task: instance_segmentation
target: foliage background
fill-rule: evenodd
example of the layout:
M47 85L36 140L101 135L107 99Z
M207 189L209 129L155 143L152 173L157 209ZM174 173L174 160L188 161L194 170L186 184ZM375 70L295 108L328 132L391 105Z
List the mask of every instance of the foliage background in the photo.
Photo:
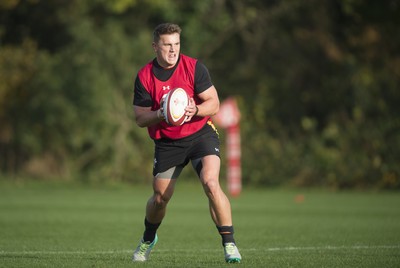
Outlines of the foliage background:
M230 96L236 96L241 110L243 180L245 184L267 185L321 186L335 188L370 187L400 189L400 93L399 88L400 64L398 27L400 23L400 1L345 0L241 1L217 0L190 1L180 0L92 0L88 1L68 0L0 0L0 172L5 177L76 179L87 181L118 181L143 182L149 179L152 163L152 143L145 130L135 126L132 111L133 82L138 69L154 57L151 47L152 30L157 24L167 21L178 23L182 28L182 52L197 58L206 64L222 100Z

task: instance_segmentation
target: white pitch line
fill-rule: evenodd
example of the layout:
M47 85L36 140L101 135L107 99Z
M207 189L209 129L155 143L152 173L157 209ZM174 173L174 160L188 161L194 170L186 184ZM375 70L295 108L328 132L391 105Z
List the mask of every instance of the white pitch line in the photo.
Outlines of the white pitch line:
M357 245L353 246L326 246L292 247L285 247L263 248L240 248L240 252L253 251L269 252L276 251L309 251L332 250L347 250L351 249L356 250L368 249L372 250L377 249L400 249L400 245ZM93 255L93 254L97 255L128 254L132 253L135 249L127 249L123 250L117 250L95 251L29 251L8 251L0 250L0 256L9 255ZM200 252L215 252L218 250L212 249L170 249L155 249L155 251L162 252Z

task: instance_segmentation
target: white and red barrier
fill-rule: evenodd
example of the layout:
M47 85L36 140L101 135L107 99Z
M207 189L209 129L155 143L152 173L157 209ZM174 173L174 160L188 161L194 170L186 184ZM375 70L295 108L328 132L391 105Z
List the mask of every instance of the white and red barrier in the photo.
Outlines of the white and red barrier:
M226 129L227 171L227 179L228 189L231 196L239 196L241 192L242 187L241 176L241 152L240 131L240 127L239 123L240 119L240 112L236 101L232 96L221 103L219 111L217 115L213 117L217 125L221 126L222 128Z

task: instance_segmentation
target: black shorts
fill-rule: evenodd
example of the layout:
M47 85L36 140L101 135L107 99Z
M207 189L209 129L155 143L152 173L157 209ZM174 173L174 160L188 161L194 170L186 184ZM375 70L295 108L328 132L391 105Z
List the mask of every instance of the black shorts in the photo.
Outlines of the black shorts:
M155 140L154 166L153 167L153 176L155 176L159 173L166 171L171 168L178 166L183 167L187 165L190 160L198 159L208 155L215 155L220 156L220 145L218 132L210 120L203 128L196 133L184 138L176 140L164 139Z

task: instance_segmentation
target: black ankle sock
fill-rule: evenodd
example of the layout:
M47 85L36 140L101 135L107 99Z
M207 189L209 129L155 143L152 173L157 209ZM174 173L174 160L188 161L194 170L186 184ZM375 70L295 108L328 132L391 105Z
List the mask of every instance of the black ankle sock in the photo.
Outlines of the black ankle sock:
M224 245L226 243L235 243L234 236L233 238L234 231L233 226L216 226L222 238L222 245Z
M146 217L144 222L145 224L145 230L143 236L143 241L148 242L146 241L152 242L155 238L156 232L161 223L153 224L147 221Z

